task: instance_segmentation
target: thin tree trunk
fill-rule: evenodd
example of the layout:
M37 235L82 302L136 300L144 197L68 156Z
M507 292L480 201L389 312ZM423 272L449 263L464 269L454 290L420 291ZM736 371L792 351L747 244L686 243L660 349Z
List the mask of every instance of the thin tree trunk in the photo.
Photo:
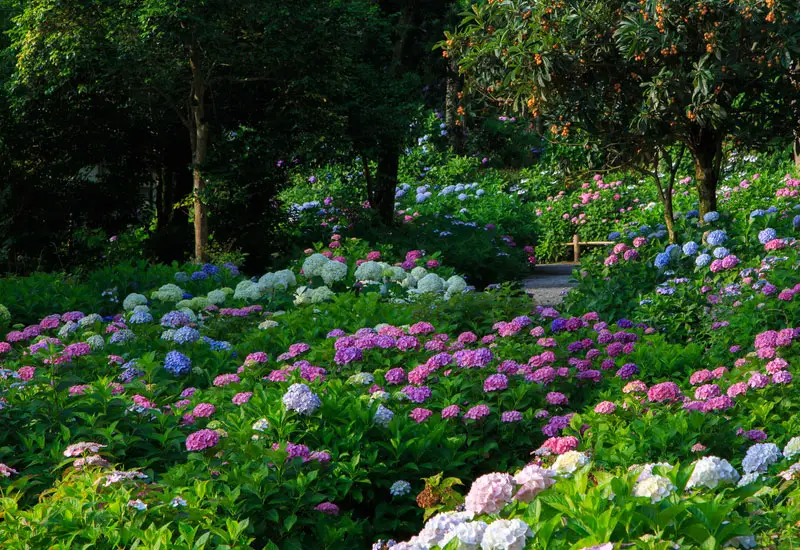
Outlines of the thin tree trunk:
M389 226L394 222L394 206L398 177L400 151L399 147L389 145L381 148L379 155L375 181L374 200L376 204L372 204L372 208L376 210L381 220Z
M717 199L716 195L717 185L719 181L722 157L722 137L712 129L704 128L696 128L688 144L694 159L695 169L695 183L698 194L701 219L706 213L717 210Z
M459 100L458 96L462 88L462 83L458 73L457 63L453 60L449 60L447 67L445 114L445 124L451 146L456 154L463 154L464 144L464 135L462 130L456 123L458 116L457 112L458 108Z
M793 150L793 156L794 162L796 169L800 170L800 130L796 132L799 134L795 138Z
M194 233L195 237L194 256L196 263L203 263L207 260L208 226L207 208L202 197L206 184L205 180L202 175L201 170L206 160L208 150L210 129L205 113L205 96L207 89L207 85L201 71L197 46L195 43L190 49L190 63L193 79L192 89L191 122L192 140Z

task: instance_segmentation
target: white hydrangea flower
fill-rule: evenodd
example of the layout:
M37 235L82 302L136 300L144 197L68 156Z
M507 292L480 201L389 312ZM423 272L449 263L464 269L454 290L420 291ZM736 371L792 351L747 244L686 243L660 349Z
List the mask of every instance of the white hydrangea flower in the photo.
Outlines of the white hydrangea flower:
M500 519L488 525L485 531L481 544L481 550L524 550L527 538L533 535L527 523L519 519L514 519L510 520Z
M650 498L651 503L656 503L669 496L676 488L668 478L658 475L651 475L642 481L636 483L633 489L633 495L639 497L645 497Z
M321 270L321 276L325 284L329 285L342 280L347 276L348 268L346 264L336 261L329 261Z
M470 512L455 512L451 511L437 514L429 519L420 533L415 537L418 541L431 547L436 546L443 546L443 538L457 526L473 519L474 515Z
M268 290L271 290L275 287L276 277L274 273L266 273L259 279L258 284Z
M183 299L175 304L175 308L178 309L186 308L191 309L192 302L188 299Z
M206 298L207 298L208 303L215 305L219 305L224 303L227 297L226 293L220 289L216 289L218 290L213 290L208 293Z
M359 372L349 377L347 381L348 383L353 384L370 385L374 383L374 377L372 374L365 372Z
M660 462L658 463L650 463L642 465L634 465L629 468L629 471L636 471L640 472L637 478L636 482L639 483L650 477L654 475L652 470L657 467L663 467L666 471L670 471L674 468L671 464L664 462Z
M335 297L335 293L326 286L323 286L315 288L311 291L311 303L315 304L324 302L332 299Z
M103 337L99 335L92 335L86 339L86 343L89 344L90 348L94 351L102 349L105 347L105 341Z
M258 420L252 425L252 429L258 431L262 432L266 431L269 427L269 423L267 419L266 418L262 418Z
M145 305L147 304L147 299L144 295L136 293L130 293L123 301L123 308L127 311L133 310L136 306Z
M411 274L415 279L419 280L421 279L428 274L427 270L423 267L421 266L417 266L411 270Z
M309 279L311 278L320 276L324 267L331 261L325 256L319 253L316 253L309 256L304 260L302 270L305 277Z
M569 474L586 465L589 461L588 457L584 454L578 451L567 451L566 453L559 455L551 468L554 471L559 474Z
M459 293L464 291L467 287L466 281L460 276L454 275L449 278L446 282L446 289L448 293L453 294Z
M736 487L742 487L758 481L761 475L759 472L753 472L751 473L747 473L741 477Z
M269 319L262 322L257 326L261 330L266 330L278 326L278 323L273 320Z
M142 312L146 313L150 312L150 308L146 305L138 305L133 308L132 312L135 313Z
M177 302L183 299L184 291L175 284L169 283L161 286L158 290L154 292L154 298L163 302Z
M233 297L238 300L256 301L262 297L264 293L264 288L257 284L249 280L241 280L236 286Z
M757 547L757 543L754 536L750 535L751 536L743 536L735 537L729 540L726 544L726 546L732 546L736 548L748 549L752 549Z
M92 325L97 322L102 322L102 316L96 313L92 313L78 320L78 326L81 328L86 328Z
M695 467L687 483L686 488L688 489L699 486L704 486L710 489L714 489L721 484L731 484L737 482L740 476L727 460L713 456L709 456L700 459L695 463Z
M297 285L297 281L294 272L288 269L284 269L274 273L275 279L274 288L286 290Z
M405 279L400 283L404 288L411 289L416 289L418 281L413 275L409 273Z
M445 281L436 274L431 273L426 275L418 281L417 286L418 293L437 293L443 291L445 287Z
M800 453L800 437L792 437L789 441L784 448L783 453L786 458L792 458Z
M478 550L486 530L488 524L482 521L462 522L443 536L439 546L444 547L456 538L457 542L456 550Z
M418 541L417 537L413 537L413 538L406 542L401 542L396 544L392 546L392 550L430 550L431 547L422 543Z
M379 404L374 415L373 420L374 423L383 427L387 427L391 421L394 416L394 412L389 409L383 405Z
M296 306L299 306L309 304L312 302L312 289L305 286L301 286L303 287L299 287L295 293L293 301Z
M389 268L389 275L388 277L390 281L397 282L402 282L408 277L408 273L399 266L393 266Z
M772 443L759 443L751 446L748 450L745 457L742 462L742 466L745 473L760 472L766 472L771 464L776 463L782 456L780 451L776 445Z
M355 273L355 279L358 281L378 281L382 280L383 274L383 269L379 263L372 261L366 261L357 267Z
M207 297L202 296L198 296L190 299L190 308L195 311L199 311L205 309L209 304Z

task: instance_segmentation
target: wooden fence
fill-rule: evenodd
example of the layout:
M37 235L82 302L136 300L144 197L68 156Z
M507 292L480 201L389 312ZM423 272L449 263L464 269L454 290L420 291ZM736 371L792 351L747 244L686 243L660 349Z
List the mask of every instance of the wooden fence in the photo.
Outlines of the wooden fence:
M574 262L577 263L580 261L580 251L582 246L602 246L611 245L615 243L612 241L580 241L579 234L574 234L571 242L561 244L565 246L572 246L574 255Z

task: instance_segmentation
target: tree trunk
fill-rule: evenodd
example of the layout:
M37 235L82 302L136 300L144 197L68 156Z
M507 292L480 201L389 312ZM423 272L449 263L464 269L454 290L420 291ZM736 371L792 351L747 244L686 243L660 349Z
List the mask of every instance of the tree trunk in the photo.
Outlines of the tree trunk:
M457 63L453 60L449 60L447 68L445 114L445 123L450 143L455 153L459 155L463 154L464 144L464 135L461 127L457 125L459 100L458 96L462 88L462 84L458 72Z
M800 170L800 130L796 133L798 134L795 138L793 150L793 158L796 169Z
M373 194L374 198L374 203L371 207L376 210L381 220L389 226L394 222L394 207L396 190L397 186L400 154L399 147L389 145L381 148L379 155Z
M664 205L664 217L667 228L670 244L676 244L676 236L674 224L674 215L672 195L671 193L665 196L663 203Z
M201 170L206 160L208 150L210 129L205 113L205 96L207 89L207 84L201 72L198 49L194 44L190 50L190 65L193 77L192 89L193 93L192 98L190 127L192 147L193 175L193 216L195 241L194 252L194 258L197 263L203 263L207 260L208 226L207 208L202 199L203 192L206 186Z
M722 155L722 137L712 129L704 128L696 128L688 145L694 159L695 169L695 183L698 194L701 219L706 213L717 210L717 201L716 192L720 174Z

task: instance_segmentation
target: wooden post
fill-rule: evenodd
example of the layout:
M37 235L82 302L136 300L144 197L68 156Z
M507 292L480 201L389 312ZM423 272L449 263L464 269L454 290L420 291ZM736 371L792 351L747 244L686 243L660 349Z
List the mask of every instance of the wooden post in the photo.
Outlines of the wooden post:
M573 242L572 240L574 255L574 262L579 264L580 258L580 245L579 236L577 233L573 235Z

